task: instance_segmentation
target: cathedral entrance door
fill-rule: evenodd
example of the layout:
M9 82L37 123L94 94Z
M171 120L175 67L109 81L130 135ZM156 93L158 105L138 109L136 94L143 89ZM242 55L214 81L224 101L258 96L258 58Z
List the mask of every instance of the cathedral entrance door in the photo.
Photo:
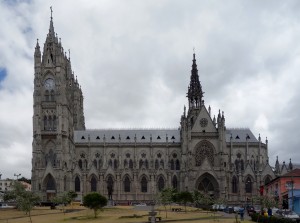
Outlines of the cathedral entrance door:
M54 196L55 198L56 192L56 184L54 179L52 175L50 174L48 174L44 181L44 184L46 188L46 191L47 201L50 201Z
M209 195L210 197L217 198L219 197L219 185L215 178L210 174L208 173L204 173L206 174L201 175L198 179L196 183L196 187L201 193Z

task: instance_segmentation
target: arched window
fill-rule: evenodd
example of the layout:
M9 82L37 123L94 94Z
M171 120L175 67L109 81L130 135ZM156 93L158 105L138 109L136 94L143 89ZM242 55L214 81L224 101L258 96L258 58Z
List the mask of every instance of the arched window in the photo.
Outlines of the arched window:
M164 169L164 161L162 159L160 162L160 166Z
M75 192L80 192L80 180L78 176L76 176L75 181Z
M52 129L53 125L52 118L50 115L48 118L48 130L54 130Z
M115 158L114 163L114 169L117 169L118 167L118 162Z
M162 176L160 176L158 180L158 190L161 191L164 189L165 185L165 184L164 180Z
M129 163L129 168L132 169L133 169L133 162L130 158Z
M49 101L49 91L47 89L45 92L45 101Z
M146 158L145 163L145 168L148 169L149 167L148 160Z
M112 167L112 160L110 159L108 163L108 166L111 167Z
M92 192L96 192L97 190L97 181L95 177L93 176L91 179L91 190Z
M124 163L124 168L127 168L128 166L128 162L125 158Z
M53 124L52 129L55 130L57 129L57 120L55 114L53 117Z
M176 175L174 175L172 181L172 186L174 189L178 189L178 183Z
M250 177L247 177L245 184L245 189L246 193L252 193L252 181Z
M78 165L81 170L82 168L82 160L81 159L78 161Z
M241 160L241 169L243 172L244 168L244 162L242 158Z
M51 90L50 99L50 101L55 101L55 95L54 90Z
M180 163L178 159L176 161L176 170L180 170Z
M232 193L237 193L238 191L238 184L236 176L233 176L232 181Z
M86 159L84 161L84 165L85 169L87 169L88 163Z
M141 169L143 165L143 160L140 160L139 163L139 169Z
M55 182L54 178L50 175L48 175L48 178L46 186L46 190L56 190Z
M96 169L97 169L97 161L98 160L94 159L93 164Z
M147 192L147 186L148 182L145 176L143 176L141 182L141 192Z
M130 187L131 183L129 178L127 175L124 180L124 192L130 192Z
M44 116L44 130L47 130L48 126L47 118L48 117Z
M171 170L175 170L174 165L175 167L174 163L174 160L172 158L171 163Z
M64 191L67 191L67 178L68 177L64 176L64 183L63 188L64 186Z
M264 183L265 185L269 183L271 180L270 176L267 176L265 179Z
M98 168L100 169L102 166L101 160L98 160Z
M159 167L159 162L156 158L155 163L155 169L157 170Z

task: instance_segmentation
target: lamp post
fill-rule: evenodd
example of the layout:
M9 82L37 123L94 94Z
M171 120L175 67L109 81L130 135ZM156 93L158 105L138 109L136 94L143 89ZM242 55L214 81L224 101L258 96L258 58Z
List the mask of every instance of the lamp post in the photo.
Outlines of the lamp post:
M18 177L22 175L20 174L15 174L13 175L17 177L17 181L18 179Z

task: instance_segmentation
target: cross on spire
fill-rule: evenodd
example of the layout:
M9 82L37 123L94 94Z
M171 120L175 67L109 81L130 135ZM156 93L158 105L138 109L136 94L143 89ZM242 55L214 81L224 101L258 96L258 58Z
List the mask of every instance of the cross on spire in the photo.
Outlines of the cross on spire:
M53 14L52 6L50 6L51 16L51 21L52 19L52 12Z

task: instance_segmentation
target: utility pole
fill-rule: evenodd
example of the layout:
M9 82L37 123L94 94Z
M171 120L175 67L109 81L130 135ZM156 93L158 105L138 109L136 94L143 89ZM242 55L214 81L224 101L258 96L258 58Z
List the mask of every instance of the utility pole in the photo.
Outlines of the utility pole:
M13 175L17 177L17 181L18 179L18 177L22 175L20 174L15 174Z

